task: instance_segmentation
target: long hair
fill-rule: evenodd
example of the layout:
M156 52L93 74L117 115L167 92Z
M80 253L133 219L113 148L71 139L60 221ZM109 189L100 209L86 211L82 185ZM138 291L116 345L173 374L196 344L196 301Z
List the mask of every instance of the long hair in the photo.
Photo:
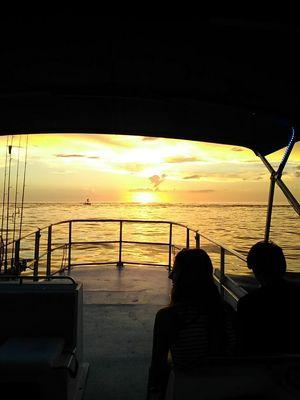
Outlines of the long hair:
M184 249L176 254L173 269L170 276L173 282L173 287L171 293L171 298L170 305L173 305L178 302L198 305L201 304L207 304L208 307L213 306L220 303L221 299L217 288L214 282L213 273L213 266L210 258L206 252L202 249Z
M183 249L175 256L174 266L170 276L173 282L173 287L171 293L170 305L174 318L174 324L170 339L173 344L175 343L181 330L197 321L200 315L206 315L208 319L207 331L209 339L209 350L210 354L219 353L224 347L225 334L224 313L224 306L213 276L213 266L210 258L204 250L200 249Z

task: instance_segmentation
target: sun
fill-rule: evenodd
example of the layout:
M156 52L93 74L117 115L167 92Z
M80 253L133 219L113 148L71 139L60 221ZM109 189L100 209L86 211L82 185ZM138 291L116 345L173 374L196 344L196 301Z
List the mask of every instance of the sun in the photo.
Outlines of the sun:
M150 203L157 202L158 200L156 193L152 192L138 192L134 194L132 200L133 202L144 203Z

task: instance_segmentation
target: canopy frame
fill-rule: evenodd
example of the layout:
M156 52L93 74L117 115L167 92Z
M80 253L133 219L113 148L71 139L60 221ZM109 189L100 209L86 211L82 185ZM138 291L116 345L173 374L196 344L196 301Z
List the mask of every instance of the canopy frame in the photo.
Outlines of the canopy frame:
M266 157L259 153L257 154L263 162L271 174L270 177L270 184L269 191L268 206L266 220L264 240L267 242L269 240L271 225L272 214L274 199L275 185L277 184L282 191L288 201L298 215L300 216L300 205L299 203L288 188L281 179L283 171L285 167L294 145L296 141L295 131L292 127L292 135L290 140L287 146L285 153L277 170L275 170L266 158Z

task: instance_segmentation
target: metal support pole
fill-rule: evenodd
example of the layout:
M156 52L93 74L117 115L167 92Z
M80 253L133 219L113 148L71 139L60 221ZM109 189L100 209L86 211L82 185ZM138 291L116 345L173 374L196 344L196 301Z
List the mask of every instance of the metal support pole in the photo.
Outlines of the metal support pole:
M14 262L14 269L16 274L19 275L21 271L20 270L20 239L18 239L15 241Z
M292 135L290 141L287 146L285 153L277 170L277 172L264 156L258 153L257 154L270 172L271 173L270 182L269 196L268 203L268 208L266 220L265 233L264 239L266 242L269 241L273 204L274 198L275 184L277 184L287 199L298 215L300 215L300 206L298 202L286 186L281 179L282 174L285 166L290 155L296 140L295 130L292 127Z
M196 248L199 249L200 249L200 235L197 231L195 236Z
M172 256L172 223L170 223L169 238L169 254L168 265L168 269L169 273L171 272Z
M274 174L275 183L277 184L282 191L285 196L298 215L300 215L300 206L297 200L296 199L284 183L277 175L275 170L274 169L265 157L259 154L258 155L261 159L271 174Z
M190 245L190 232L189 228L187 228L186 233L186 248L189 249Z
M119 239L119 259L117 263L117 267L119 268L123 268L124 266L123 262L122 261L122 237L123 225L123 221L120 221Z
M35 242L34 257L33 274L35 278L34 277L34 281L39 280L36 278L38 275L39 257L40 238L41 236L40 229L35 234Z
M48 228L47 245L47 253L46 270L46 275L49 276L51 275L51 256L52 238L52 226L51 224Z
M269 197L268 202L268 207L266 221L265 229L265 233L264 238L265 242L268 242L269 240L271 225L272 212L273 208L274 195L276 178L275 179L275 174L272 173L270 179Z
M71 262L72 240L72 221L69 221L69 227L68 244L68 271L72 270L71 269Z
M269 171L274 177L275 182L280 188L290 204L294 209L297 214L300 215L300 204L287 187L281 179L282 173L291 152L295 143L295 133L292 127L292 136L281 162L276 172L272 166L264 156L258 153L257 154L261 159L264 164Z
M221 248L220 259L220 282L219 286L220 290L220 294L222 299L224 298L224 287L223 287L225 272L225 250L222 246Z

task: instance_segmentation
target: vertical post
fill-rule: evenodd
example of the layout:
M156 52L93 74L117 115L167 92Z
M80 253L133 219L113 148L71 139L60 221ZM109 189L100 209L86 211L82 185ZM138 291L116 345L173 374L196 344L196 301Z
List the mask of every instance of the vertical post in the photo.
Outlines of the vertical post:
M270 179L269 197L268 202L268 208L266 220L265 233L264 239L267 243L269 240L270 231L271 225L271 221L273 205L274 196L275 186L276 180L275 173L272 173Z
M119 238L119 261L118 259L117 266L118 268L122 268L124 266L122 260L122 235L123 225L123 221L120 221Z
M172 228L173 224L171 223L170 222L169 238L169 253L168 266L168 270L170 274L171 271L172 255Z
M20 270L20 239L17 239L15 242L15 246L14 263L14 269L16 274L19 275L21 271Z
M52 226L51 224L48 228L47 245L47 253L46 270L46 275L49 276L51 275L51 257L52 239Z
M225 273L225 250L222 246L221 248L220 259L220 287L219 285L220 290L220 294L222 299L224 298L224 290L223 286Z
M187 228L186 233L186 248L189 249L190 245L190 232L189 228Z
M68 271L72 270L71 269L71 262L72 240L72 221L69 221L69 227L68 244Z
M33 270L34 280L39 280L35 278L38 276L39 257L39 250L41 233L40 232L40 228L35 234L35 242L34 257L34 261Z
M199 249L200 249L200 235L197 231L195 236L196 248Z

